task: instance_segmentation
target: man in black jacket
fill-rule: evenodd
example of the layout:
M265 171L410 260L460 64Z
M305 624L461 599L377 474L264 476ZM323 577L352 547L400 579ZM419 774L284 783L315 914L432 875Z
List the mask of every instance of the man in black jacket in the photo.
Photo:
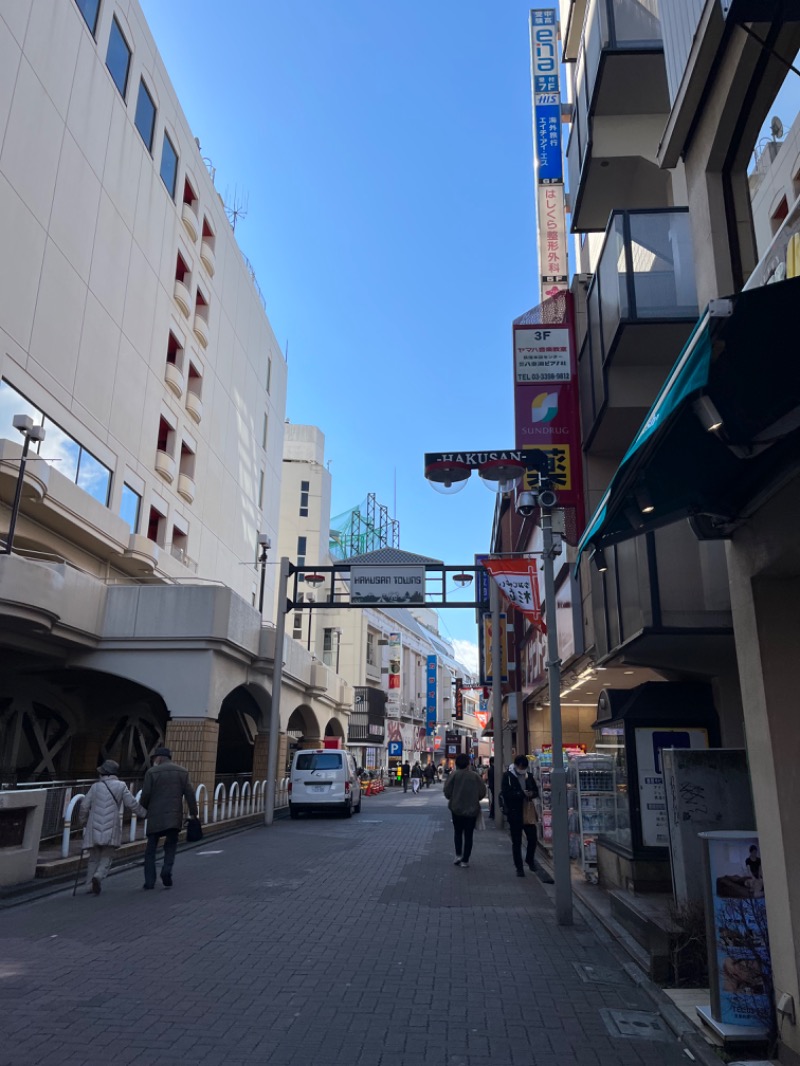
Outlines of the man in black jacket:
M537 840L537 829L534 802L539 796L538 786L528 768L528 758L523 755L518 755L511 766L503 775L501 793L504 813L508 821L512 845L512 856L517 875L523 877L524 873L521 849L522 834L525 833L527 843L525 861L530 870L535 870L534 858Z
M145 774L142 791L141 802L147 809L147 843L144 862L145 883L143 887L147 890L154 889L156 877L156 854L160 837L165 838L161 879L165 889L172 886L172 871L176 853L179 833L183 824L183 804L185 799L191 818L198 818L198 809L195 794L186 769L173 763L171 749L160 747L154 751L153 764Z

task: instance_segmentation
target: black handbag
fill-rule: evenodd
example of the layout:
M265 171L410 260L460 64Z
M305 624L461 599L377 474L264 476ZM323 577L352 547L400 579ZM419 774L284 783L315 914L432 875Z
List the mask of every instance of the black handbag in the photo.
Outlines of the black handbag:
M201 823L199 818L190 818L187 823L186 834L186 841L192 843L201 841L203 838L203 832Z

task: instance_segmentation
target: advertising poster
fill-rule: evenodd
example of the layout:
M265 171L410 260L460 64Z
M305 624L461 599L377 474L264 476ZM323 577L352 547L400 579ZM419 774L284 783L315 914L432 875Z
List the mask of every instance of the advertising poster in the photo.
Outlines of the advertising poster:
M669 847L669 839L665 787L661 759L661 748L708 749L708 734L705 728L690 727L684 728L636 727L635 734L642 840L643 846Z
M701 833L707 849L708 886L715 943L709 946L712 983L712 1014L716 1020L725 1024L768 1030L772 1012L772 976L759 842L756 833L724 832Z

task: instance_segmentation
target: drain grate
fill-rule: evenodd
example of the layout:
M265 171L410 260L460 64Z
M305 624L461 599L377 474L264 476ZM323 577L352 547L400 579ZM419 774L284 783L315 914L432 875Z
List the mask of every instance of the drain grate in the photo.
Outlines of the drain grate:
M638 1011L613 1010L606 1008L602 1008L600 1013L611 1036L639 1040L673 1041L673 1037L657 1013Z
M630 985L630 979L623 971L610 967L587 964L573 963L578 975L583 982L607 985Z

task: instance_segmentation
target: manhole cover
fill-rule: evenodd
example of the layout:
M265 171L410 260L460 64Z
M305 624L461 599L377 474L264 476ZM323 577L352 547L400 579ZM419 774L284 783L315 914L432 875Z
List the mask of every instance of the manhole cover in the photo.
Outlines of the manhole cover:
M603 1007L600 1012L609 1033L613 1036L641 1040L671 1041L673 1037L657 1013L637 1011L613 1010Z
M594 983L606 985L625 985L630 984L630 980L624 972L611 967L587 964L573 963L575 968L581 980L588 983Z

